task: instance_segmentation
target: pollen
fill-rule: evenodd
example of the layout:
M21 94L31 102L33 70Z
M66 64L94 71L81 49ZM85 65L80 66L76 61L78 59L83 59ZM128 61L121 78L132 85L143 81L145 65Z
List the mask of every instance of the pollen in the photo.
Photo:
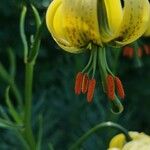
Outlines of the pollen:
M118 95L121 99L124 99L125 95L124 89L121 81L118 77L115 77L115 82L116 88Z
M83 73L81 72L79 72L76 77L75 84L75 94L78 95L81 93L82 85L83 77Z
M109 75L108 75L106 79L106 83L107 93L108 99L113 100L115 99L115 87L114 80L113 76Z
M87 100L90 104L92 102L94 94L96 84L96 80L94 79L90 79L92 80L89 80L88 90L87 95Z
M82 88L82 93L85 94L87 92L88 88L89 79L87 74L85 74L83 75Z

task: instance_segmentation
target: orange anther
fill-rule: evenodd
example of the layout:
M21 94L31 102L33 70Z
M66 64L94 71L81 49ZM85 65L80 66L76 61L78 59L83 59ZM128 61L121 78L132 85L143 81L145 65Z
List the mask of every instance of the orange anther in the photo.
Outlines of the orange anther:
M121 81L118 77L115 77L115 82L118 95L121 99L124 99L125 95L124 89Z
M81 72L79 72L76 77L75 84L75 94L79 95L81 92L82 85L83 77L83 73Z
M89 83L87 95L87 100L90 104L92 102L94 94L94 92L96 84L96 80L95 79L91 79L90 81L89 79Z
M115 87L114 80L113 76L109 75L108 75L106 79L107 95L110 100L114 100L115 98Z

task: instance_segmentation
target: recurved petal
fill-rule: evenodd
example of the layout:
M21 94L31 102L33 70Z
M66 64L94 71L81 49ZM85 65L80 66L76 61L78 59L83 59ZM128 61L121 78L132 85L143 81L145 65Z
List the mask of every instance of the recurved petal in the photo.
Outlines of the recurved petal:
M64 37L62 29L61 31L62 26L60 26L60 22L63 20L59 20L59 21L57 20L61 17L58 12L60 12L61 8L61 4L62 4L61 0L53 0L49 6L46 13L46 24L48 29L52 35L52 36L56 36L58 40L59 39L63 39ZM58 27L59 25L59 29ZM57 29L59 30L56 30Z
M62 0L53 0L50 5L47 11L46 16L46 22L48 29L50 32L52 36L58 45L63 49L68 52L75 53L82 52L82 48L73 47L71 43L67 40L65 33L63 22L63 18L64 19L62 15L63 11L62 10Z
M149 6L150 8L148 0L126 0L125 3L123 19L121 23L120 28L117 33L117 39L115 41L117 44L124 45L128 44L136 40L141 36L142 36L146 29L148 24L150 11Z
M100 29L102 41L106 43L110 41L115 38L116 34L115 34L118 30L120 26L122 20L123 14L123 12L121 2L120 0L104 0L100 1L100 0L98 1L98 5L99 11L98 9L99 17L98 15Z

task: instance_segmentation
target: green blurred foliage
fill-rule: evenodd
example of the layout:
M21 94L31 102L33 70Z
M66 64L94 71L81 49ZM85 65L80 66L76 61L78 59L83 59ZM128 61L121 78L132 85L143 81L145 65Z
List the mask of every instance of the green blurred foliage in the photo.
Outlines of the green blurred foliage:
M117 71L124 84L126 92L126 98L123 102L125 109L121 115L115 115L111 113L107 99L102 90L99 74L97 72L97 86L93 104L87 104L85 95L77 96L74 93L74 81L76 73L82 69L86 63L88 58L88 53L75 55L62 51L56 44L51 37L46 28L43 34L39 57L36 65L34 79L34 87L33 121L32 119L35 136L36 135L39 127L39 116L43 114L43 128L42 149L47 150L50 142L56 150L65 150L84 133L93 126L103 121L112 121L117 122L130 130L143 131L150 135L150 118L149 120L150 112L150 56L146 56L142 57L143 65L141 68L136 68L133 60L126 59L121 56L119 62ZM16 81L22 93L23 93L24 77L23 55L22 44L19 33L19 19L21 10L22 2L21 0L0 0L0 61L8 70L9 65L7 49L11 46L16 56L17 66ZM111 129L105 129L102 131L98 132L87 141L86 141L82 149L89 150L95 150L100 149L105 150L111 137L118 132ZM17 137L11 131L0 129L0 149L3 150L16 149L20 150L20 146ZM51 0L35 0L33 2L43 16L50 1ZM0 80L0 92L1 106L7 111L4 100L4 91L7 85L1 78ZM26 30L28 37L34 33L34 25L31 14L28 14L28 24ZM144 40L149 44L149 39Z

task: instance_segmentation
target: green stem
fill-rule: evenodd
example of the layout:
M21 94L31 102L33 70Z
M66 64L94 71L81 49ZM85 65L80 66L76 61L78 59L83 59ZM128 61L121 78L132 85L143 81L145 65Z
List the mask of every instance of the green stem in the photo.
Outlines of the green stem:
M93 134L97 131L106 127L110 127L120 130L123 134L124 132L125 137L126 135L126 140L129 141L131 141L132 140L130 136L129 135L127 130L121 126L115 123L111 122L103 122L105 123L101 123L97 125L88 131L82 136L80 137L76 143L71 146L69 150L77 150L81 144L82 144Z
M36 61L37 56L38 56L41 40L41 36L45 22L44 18L41 24L40 16L37 9L32 5L31 5L35 19L36 23L36 34L35 34L33 43L31 43L30 54L27 40L25 33L25 21L27 9L26 6L23 6L20 22L20 32L24 48L24 53L25 71L25 84L24 99L25 103L24 114L24 123L25 129L23 135L26 141L28 142L30 149L34 150L36 149L36 145L35 140L33 133L31 120L32 112L32 93L33 79L34 65ZM25 3L28 1L24 1Z
M25 70L25 114L24 118L25 132L25 136L32 150L35 150L35 140L33 134L31 122L32 106L32 91L33 75L34 67L34 63L26 63Z

